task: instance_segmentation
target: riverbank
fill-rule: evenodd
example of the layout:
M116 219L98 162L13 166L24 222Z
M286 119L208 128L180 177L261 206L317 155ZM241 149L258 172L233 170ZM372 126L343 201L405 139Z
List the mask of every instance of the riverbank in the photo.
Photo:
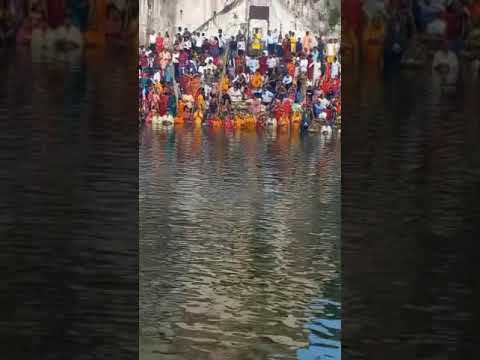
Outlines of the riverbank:
M291 31L285 35L269 32L265 40L257 33L247 40L242 32L224 41L222 29L217 36L209 38L199 33L190 33L186 28L182 33L178 33L173 40L169 34L152 34L149 48L139 48L139 107L140 121L167 127L185 124L221 128L232 131L247 129L300 129L311 132L332 132L340 126L341 114L341 65L336 57L338 49L333 39L324 40L306 31L303 39Z

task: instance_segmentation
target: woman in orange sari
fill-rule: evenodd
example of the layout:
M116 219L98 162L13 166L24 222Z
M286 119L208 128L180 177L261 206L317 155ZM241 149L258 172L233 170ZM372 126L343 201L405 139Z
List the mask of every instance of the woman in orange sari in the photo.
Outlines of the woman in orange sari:
M230 82L228 76L223 76L223 77L220 82L220 90L222 94L226 94L228 91L230 87Z
M184 101L180 99L179 101L178 99L177 109L178 109L177 113L177 117L180 118L184 118L186 105Z
M196 99L196 106L197 110L201 112L202 114L204 113L206 109L206 105L205 101L204 94L203 90L201 90L198 95Z
M256 90L262 87L263 83L263 78L259 71L258 71L252 76L251 81L251 83L252 89Z
M288 63L287 68L288 74L293 78L295 77L295 73L296 67L294 63L294 62L293 58L292 61Z

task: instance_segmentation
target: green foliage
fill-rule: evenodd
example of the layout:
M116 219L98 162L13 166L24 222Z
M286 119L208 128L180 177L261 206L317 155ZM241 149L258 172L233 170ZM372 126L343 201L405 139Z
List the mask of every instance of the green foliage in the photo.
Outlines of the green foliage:
M333 28L340 23L341 17L339 9L336 7L333 8L329 10L328 23L331 29L332 28Z

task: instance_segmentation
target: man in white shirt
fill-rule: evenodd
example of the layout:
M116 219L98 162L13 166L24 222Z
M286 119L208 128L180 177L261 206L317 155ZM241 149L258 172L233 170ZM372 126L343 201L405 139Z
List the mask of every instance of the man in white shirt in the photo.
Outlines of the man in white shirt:
M326 45L326 48L327 60L331 63L336 55L335 50L335 45L333 42L333 40L329 40Z
M192 43L189 38L186 37L185 39L184 37L183 48L184 49L188 51L190 51L192 47Z
M322 63L320 57L314 64L314 71L313 82L316 87L322 75Z
M340 74L341 70L341 66L337 58L338 57L334 57L334 60L331 66L331 79L336 79Z
M274 71L277 66L277 60L275 56L272 55L271 54L267 60L268 72L269 77L271 77Z
M172 55L172 62L173 64L177 64L179 63L179 59L180 53L177 51L175 51Z
M177 51L175 51L172 55L172 62L174 67L175 77L178 79L180 75L179 60L180 53Z
M291 85L293 81L292 75L291 77L287 72L283 78L282 82L287 88L288 89Z
M201 49L203 44L201 35L198 31L192 41L194 42L192 44L196 52L199 53L201 52Z
M205 66L203 63L199 65L198 69L198 73L203 76L203 75L205 71Z
M276 43L275 38L272 34L270 30L267 33L266 39L268 50L269 55L273 55L275 52L275 45Z
M262 104L267 106L270 105L273 100L274 96L274 94L267 88L265 88L262 93Z
M323 92L317 99L313 106L314 106L313 110L314 110L315 117L318 119L325 120L326 118L326 110L330 102L325 98L324 97Z
M245 52L246 48L246 44L244 40L242 39L244 38L240 38L238 41L238 43L237 47L239 51Z
M335 56L338 56L339 54L341 45L339 40L334 40L334 50Z
M302 57L299 64L300 68L300 72L303 74L307 73L308 69L308 59L303 56Z
M283 41L279 34L277 37L277 47L282 47L283 43L281 42Z
M326 110L329 105L330 105L330 101L329 100L325 98L323 94L321 94L319 100L319 104L320 102L321 108L322 110Z
M155 72L155 73L153 77L153 81L156 82L161 82L161 76L160 71L159 71Z
M225 49L225 39L224 41L223 37L221 33L218 37L218 41L220 52L220 54L223 54Z
M217 66L214 64L212 59L209 59L206 66L205 65L205 70L214 72L217 70Z
M151 48L154 48L156 44L157 34L156 35L155 31L152 31L149 37L149 44Z
M232 102L232 103L236 103L237 102L242 101L243 97L242 91L241 91L240 87L236 84L228 90L228 95L229 95Z
M257 70L259 66L258 60L255 58L251 57L247 57L246 62L248 68L249 68L251 73L254 74Z
M193 49L196 50L197 46L197 38L198 40L197 33L195 32L193 32L191 38L190 37L191 44Z
M279 34L277 29L275 29L272 35L273 37L273 41L276 46L277 42L278 44Z

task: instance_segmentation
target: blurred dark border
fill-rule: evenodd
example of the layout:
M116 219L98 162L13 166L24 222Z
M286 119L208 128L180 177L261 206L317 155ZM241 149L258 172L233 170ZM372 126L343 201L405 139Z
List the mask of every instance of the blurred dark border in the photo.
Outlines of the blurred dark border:
M432 57L446 38L431 36L416 26L418 1L377 2L385 7L386 16L379 16L386 32L368 32L367 11L361 1L343 0L342 5L342 256L343 291L342 337L343 359L391 360L396 359L476 359L478 336L476 326L478 295L477 263L474 246L479 236L479 185L478 181L480 154L478 147L479 125L479 77L473 66L475 51L467 46L458 52L460 68L458 81L450 88L439 86L438 75L432 69ZM455 40L468 40L471 33L463 31ZM393 34L394 22L400 22L400 33ZM393 51L395 42L401 45L400 52ZM411 57L418 63L403 63Z
M47 1L45 8L29 9L25 1L1 1L0 86L0 141L2 148L0 155L0 260L1 268L0 303L2 308L0 320L1 358L9 359L138 359L138 84L136 74L138 59L138 13L133 5L122 21L115 9L99 7L103 1L95 1L96 7L85 12L80 1ZM60 49L40 50L30 43L28 12L42 13L52 31L63 25L66 16L71 16L75 26L79 26L85 43L82 50L64 52Z

